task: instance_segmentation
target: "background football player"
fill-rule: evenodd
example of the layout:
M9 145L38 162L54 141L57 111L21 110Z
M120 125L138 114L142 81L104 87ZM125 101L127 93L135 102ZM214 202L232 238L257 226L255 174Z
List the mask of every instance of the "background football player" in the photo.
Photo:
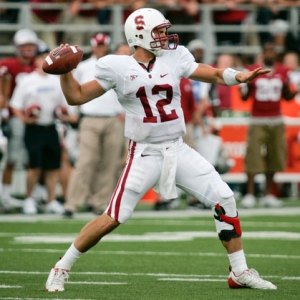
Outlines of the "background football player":
M18 118L14 116L9 108L9 101L17 83L17 82L21 81L24 74L32 72L35 68L34 61L37 49L38 37L32 30L24 28L17 31L14 36L13 41L16 48L16 56L5 58L0 61L0 94L3 97L2 124L3 129L7 136L8 140L7 153L8 151L7 159L3 174L2 183L2 195L1 202L5 210L14 207L22 207L23 202L12 197L11 196L11 190L12 178L14 167L18 164L25 165L27 160L27 156L23 140L24 130L24 125Z

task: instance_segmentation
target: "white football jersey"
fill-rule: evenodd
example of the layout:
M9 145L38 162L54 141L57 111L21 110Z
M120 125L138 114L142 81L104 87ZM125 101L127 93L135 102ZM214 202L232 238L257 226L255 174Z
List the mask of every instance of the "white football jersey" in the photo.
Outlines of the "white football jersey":
M36 104L40 106L41 110L39 117L36 124L41 125L49 125L54 123L56 119L54 115L55 108L60 105L68 107L68 112L74 114L74 110L72 113L69 105L68 105L66 101L60 85L59 77L55 75L45 74L47 75L41 75L35 71L28 74L17 84L11 99L10 102L10 106L16 109L24 111L31 105Z
M180 46L175 50L164 51L163 55L156 58L153 68L149 73L131 56L113 55L109 55L99 59L96 65L96 69L95 78L105 90L113 89L116 91L119 101L124 108L126 113L125 132L125 136L134 141L145 143L155 143L169 141L183 135L186 131L183 113L180 102L180 88L179 86L181 77L188 77L194 72L198 65L194 60L194 58L185 47Z

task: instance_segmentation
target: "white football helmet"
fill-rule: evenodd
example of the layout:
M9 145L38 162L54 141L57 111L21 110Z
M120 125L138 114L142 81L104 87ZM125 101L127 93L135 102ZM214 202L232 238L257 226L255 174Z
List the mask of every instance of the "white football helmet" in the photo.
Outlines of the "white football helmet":
M128 43L130 47L135 46L139 46L151 52L155 55L158 56L162 55L163 50L173 50L177 48L178 42L178 34L170 34L169 36L166 31L166 35L160 36L157 31L157 36L155 36L154 30L162 28L168 29L171 25L171 24L158 10L150 8L143 8L133 12L127 19L124 26L125 34Z
M21 29L16 32L13 38L13 41L17 49L18 55L24 58L32 58L35 56L37 48L38 42L38 38L36 34L36 33L29 29L25 28Z

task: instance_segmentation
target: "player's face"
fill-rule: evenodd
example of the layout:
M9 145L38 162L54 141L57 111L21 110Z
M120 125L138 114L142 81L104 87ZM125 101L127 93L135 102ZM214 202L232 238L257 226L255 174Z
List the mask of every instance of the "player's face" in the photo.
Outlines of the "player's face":
M153 33L155 38L161 38L159 39L166 37L167 35L167 29L166 27L163 27L155 29L154 28ZM165 47L167 43L167 41L161 40L160 42L161 48L165 48Z
M37 48L36 44L33 44L29 43L27 44L19 45L18 48L18 54L23 58L33 58L35 56Z
M263 60L265 65L268 66L272 66L276 60L277 54L276 54L274 46L270 44L271 45L267 45L264 47L263 56Z
M220 55L220 58L219 56L217 64L218 68L229 68L233 67L233 57L231 55L223 54L225 55Z
M194 57L196 62L198 63L202 63L203 57L203 49L195 49L192 54L193 54Z
M292 54L292 53L290 54L286 54L283 61L283 64L292 70L295 71L298 69L299 65L299 60L296 54Z
M109 47L107 45L103 44L100 44L92 48L92 51L94 55L98 58L100 58L108 54L109 52Z

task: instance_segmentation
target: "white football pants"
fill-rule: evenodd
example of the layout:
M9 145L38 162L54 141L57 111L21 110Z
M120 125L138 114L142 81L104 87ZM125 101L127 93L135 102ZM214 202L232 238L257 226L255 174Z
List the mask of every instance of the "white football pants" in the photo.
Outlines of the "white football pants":
M120 223L125 223L131 216L138 202L149 189L156 185L160 178L164 158L161 152L148 148L154 144L144 144L131 141L129 143L129 151L126 165L121 175L106 212L110 216ZM212 165L196 151L191 148L186 144L182 142L182 137L171 142L175 144L177 165L175 179L176 185L187 193L195 197L207 206L213 207L225 199L232 197L233 193L227 184L221 178ZM171 143L165 143L166 147Z

